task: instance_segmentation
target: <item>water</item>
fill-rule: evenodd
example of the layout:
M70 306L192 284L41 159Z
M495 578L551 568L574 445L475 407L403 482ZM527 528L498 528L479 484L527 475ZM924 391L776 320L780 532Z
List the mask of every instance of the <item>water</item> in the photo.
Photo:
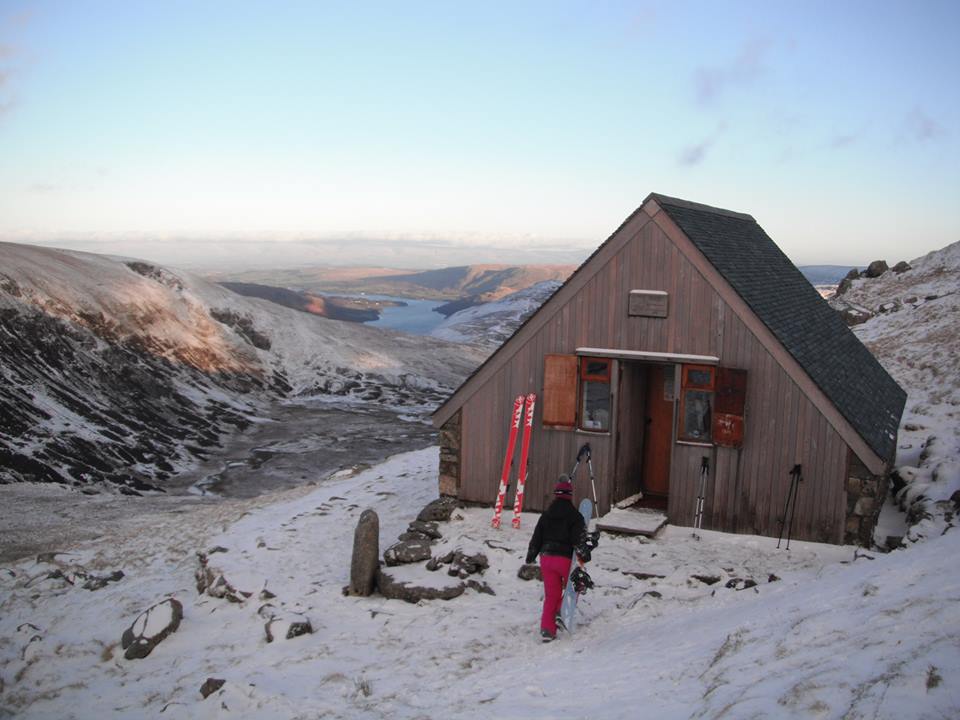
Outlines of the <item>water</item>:
M407 303L406 306L390 307L382 308L379 321L364 323L370 326L390 329L412 334L427 335L441 323L445 320L445 316L432 310L446 303L445 301L431 300L416 300L404 298L380 295L366 295L362 298L373 300L389 300Z

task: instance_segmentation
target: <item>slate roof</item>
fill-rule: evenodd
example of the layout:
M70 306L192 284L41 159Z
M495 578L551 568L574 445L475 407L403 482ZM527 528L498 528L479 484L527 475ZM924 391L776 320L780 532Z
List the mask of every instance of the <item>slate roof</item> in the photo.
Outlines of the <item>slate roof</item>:
M650 195L725 278L761 321L765 324L881 460L892 462L895 456L897 431L907 395L814 288L751 216L656 194Z

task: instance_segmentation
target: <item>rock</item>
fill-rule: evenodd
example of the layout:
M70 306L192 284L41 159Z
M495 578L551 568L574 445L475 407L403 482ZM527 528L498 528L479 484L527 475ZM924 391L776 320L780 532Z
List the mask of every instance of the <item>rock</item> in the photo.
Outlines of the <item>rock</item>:
M861 324L874 317L874 313L866 308L846 300L831 299L830 305L840 314L846 324L851 327L856 325Z
M533 580L542 581L542 574L541 569L537 563L529 563L521 566L518 572L518 577L521 579L526 581Z
M476 590L477 592L494 596L496 595L495 591L485 582L469 579L466 583L467 587Z
M422 540L408 540L398 542L388 548L384 553L384 559L387 565L390 566L420 562L429 559L431 555L430 542Z
M485 555L479 553L472 555L466 555L460 551L456 551L452 559L450 568L447 573L451 575L456 575L463 579L470 575L481 573L489 567L489 563Z
M208 696L217 691L227 682L223 679L213 678L207 678L201 687L200 692L205 700Z
M314 632L312 625L308 619L302 616L282 617L284 616L272 616L265 625L266 642L270 643L279 638L288 640Z
M426 522L417 520L410 523L408 527L408 532L415 532L420 533L432 539L441 539L442 535L439 531L436 522Z
M240 603L251 597L253 593L240 590L235 587L228 581L220 570L210 565L206 553L197 552L199 566L195 572L196 587L199 594L206 594L212 597L226 599L231 602Z
M393 577L389 569L379 568L377 576L377 585L380 592L385 598L403 600L410 603L416 603L422 600L429 600L438 599L449 600L464 594L467 585L462 582L446 587L425 587L412 584L400 579Z
M758 584L752 579L732 578L725 584L725 588L734 589L738 591L754 587Z
M887 536L885 540L885 545L887 549L892 551L903 546L903 536Z
M698 575L696 574L691 576L691 578L699 581L707 585L711 585L715 584L720 581L721 578L718 576Z
M636 578L639 580L662 579L666 577L665 575L632 571L623 571L623 574L631 576Z
M377 567L379 567L379 519L377 513L370 508L362 512L355 531L348 594L352 596L368 596L372 594L375 588Z
M406 531L398 536L398 541L407 541L412 540L423 541L431 544L435 542L435 538L420 532L410 531Z
M960 511L960 489L951 494L950 501L953 503L955 510Z
M886 262L882 260L875 260L869 264L863 275L868 278L877 278L884 274L889 268Z
M416 519L420 522L449 521L451 516L457 505L457 499L448 496L437 499L431 502L421 510Z
M780 577L772 573L771 572L768 576L768 583L780 581Z
M861 275L860 271L856 267L851 268L845 276L844 279L853 281L851 280L860 279Z
M93 591L103 588L109 583L118 581L124 577L123 571L117 570L106 576L89 576L82 586L82 588Z
M897 264L893 266L892 271L898 274L911 270L912 266L908 262L904 261L897 262Z
M152 606L140 614L129 628L123 632L120 644L125 651L125 658L129 660L147 657L157 645L172 633L177 630L183 617L183 611L181 603L174 598L169 598Z
M654 590L650 590L643 593L642 597L650 597L658 599L662 598L662 594L659 592Z

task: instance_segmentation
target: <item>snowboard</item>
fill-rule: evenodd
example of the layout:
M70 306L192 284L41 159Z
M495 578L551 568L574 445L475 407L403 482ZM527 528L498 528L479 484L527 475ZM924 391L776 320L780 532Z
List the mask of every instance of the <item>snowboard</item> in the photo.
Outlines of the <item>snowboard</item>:
M575 612L578 599L578 594L574 588L573 583L568 579L562 600L560 613L561 621L568 632L572 634L574 630L575 619ZM582 516L587 530L589 530L589 523L591 519L593 511L593 502L588 498L584 498L579 504L578 509ZM577 564L576 554L574 554L571 563L570 576Z

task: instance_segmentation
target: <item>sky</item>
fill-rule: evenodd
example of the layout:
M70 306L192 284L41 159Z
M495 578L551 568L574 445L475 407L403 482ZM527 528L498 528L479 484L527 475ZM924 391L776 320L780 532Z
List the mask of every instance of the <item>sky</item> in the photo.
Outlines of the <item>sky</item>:
M960 1L738 2L321 2L0 0L0 239L117 252L168 262L228 259L284 264L308 261L413 267L466 262L577 262L607 238L652 191L752 214L796 264L864 264L874 259L907 260L960 240Z

